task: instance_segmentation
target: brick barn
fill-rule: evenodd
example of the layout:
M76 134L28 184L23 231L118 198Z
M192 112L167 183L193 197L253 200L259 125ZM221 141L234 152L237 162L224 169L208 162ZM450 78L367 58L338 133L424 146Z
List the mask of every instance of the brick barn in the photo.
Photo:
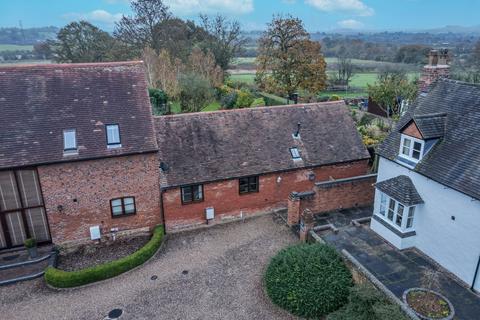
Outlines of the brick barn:
M112 237L116 235L150 231L157 224L165 224L167 231L180 230L269 212L287 207L291 191L311 190L317 183L365 175L368 171L369 155L358 134L347 107L341 102L258 108L153 117L148 94L145 72L142 62L120 62L114 63L13 66L0 68L0 194L0 250L21 247L25 239L33 237L40 243L74 245L94 239ZM337 207L343 203L331 190L328 196L321 196L319 201L329 201L331 194Z
M25 238L34 237L40 242L64 243L82 241L90 238L90 227L98 226L102 235L108 235L113 231L146 230L161 223L160 196L158 185L158 148L154 133L146 82L142 63L128 63L76 64L0 67L0 138L0 249L22 246Z
M209 223L241 218L286 207L291 191L312 189L316 182L365 175L368 171L369 154L361 141L347 107L341 102L257 108L155 117L155 125L159 147L160 175L163 209L167 231L182 229L207 223L208 218L213 218Z

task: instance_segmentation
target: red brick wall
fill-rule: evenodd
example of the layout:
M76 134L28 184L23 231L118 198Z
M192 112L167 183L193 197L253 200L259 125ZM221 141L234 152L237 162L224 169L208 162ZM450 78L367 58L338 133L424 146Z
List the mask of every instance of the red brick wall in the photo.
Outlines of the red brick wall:
M372 204L374 200L374 188L373 184L377 181L375 176L367 179L358 180L354 180L350 182L345 182L333 183L329 186L318 186L314 188L315 195L302 200L300 200L300 213L307 209L311 210L315 214L332 211L345 208L349 208L367 206Z
M423 138L416 124L412 121L403 131L402 133L418 139L423 139Z
M89 228L96 225L100 225L102 229L102 234L109 232L111 228L117 228L121 231L145 228L150 228L162 223L160 204L159 177L158 160L156 154L137 155L42 166L38 170L53 242L58 243L86 240L90 237ZM135 196L137 215L115 218L111 218L110 200L117 197ZM62 211L57 210L59 205L64 206Z
M366 174L368 170L368 160L363 160L350 163L320 167L310 170L302 169L288 172L260 175L260 192L254 193L239 195L238 179L227 180L204 184L204 202L182 205L180 194L180 188L166 190L163 196L163 202L167 231L184 228L206 223L204 210L208 207L215 207L215 223L224 219L248 215L272 210L276 208L287 207L288 195L293 191L301 191L313 189L314 183L308 179L309 173L315 173L316 181L324 181L333 178L337 179Z

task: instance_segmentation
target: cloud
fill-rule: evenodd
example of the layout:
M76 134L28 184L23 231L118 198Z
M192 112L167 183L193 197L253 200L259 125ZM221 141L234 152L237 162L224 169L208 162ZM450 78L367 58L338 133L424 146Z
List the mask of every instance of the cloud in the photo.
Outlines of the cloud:
M370 16L374 15L374 9L368 6L361 0L305 0L306 3L322 11L330 12L339 11L347 12L355 14L359 16Z
M123 15L122 13L117 13L113 14L107 11L100 9L85 13L68 13L63 15L63 18L70 20L86 20L91 22L95 22L107 25L113 25L117 21L121 19Z
M253 0L165 0L165 2L170 8L174 13L181 14L217 13L216 12L224 13L239 14L243 14L251 12L254 10Z
M361 22L357 20L353 19L348 19L346 20L338 21L337 23L341 28L350 29L360 29L364 27L364 24Z

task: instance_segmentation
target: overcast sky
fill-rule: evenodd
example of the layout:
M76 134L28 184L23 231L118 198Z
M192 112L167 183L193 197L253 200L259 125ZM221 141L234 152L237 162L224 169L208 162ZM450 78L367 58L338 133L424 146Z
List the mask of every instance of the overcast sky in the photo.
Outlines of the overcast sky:
M480 0L457 0L453 1L441 0L165 0L175 15L185 18L195 18L201 13L221 13L240 21L245 29L250 30L263 29L274 13L289 13L302 19L309 31L326 31L342 28L365 30L404 30L436 28L451 25L471 26L480 25ZM0 0L0 26L5 27L18 26L21 20L24 27L43 26L49 25L62 26L74 20L85 19L104 29L111 31L115 22L124 14L130 15L129 0Z

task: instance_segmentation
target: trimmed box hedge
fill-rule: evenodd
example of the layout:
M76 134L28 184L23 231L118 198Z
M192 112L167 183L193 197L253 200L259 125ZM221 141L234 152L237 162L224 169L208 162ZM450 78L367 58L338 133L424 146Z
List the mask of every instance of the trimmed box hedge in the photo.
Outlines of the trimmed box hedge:
M46 282L53 287L64 288L76 287L103 280L117 276L138 266L144 263L156 253L162 242L164 235L164 230L163 226L157 226L154 230L153 235L147 244L137 251L130 255L120 259L103 264L76 271L65 271L52 267L47 268L44 277Z
M322 319L326 315L339 309L347 303L350 289L353 284L352 276L342 259L332 247L321 244L299 244L284 249L271 259L264 276L266 291L272 302L293 314L308 319Z

